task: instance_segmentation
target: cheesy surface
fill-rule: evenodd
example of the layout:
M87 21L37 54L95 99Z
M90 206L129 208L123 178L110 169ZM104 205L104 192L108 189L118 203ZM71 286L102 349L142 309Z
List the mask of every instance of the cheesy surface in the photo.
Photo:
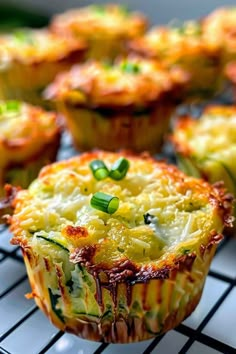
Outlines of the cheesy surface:
M117 60L114 64L110 65L96 61L78 65L72 68L69 72L59 75L55 80L53 84L49 86L46 92L46 97L58 100L67 100L76 104L94 107L99 106L127 106L135 104L141 108L160 99L164 93L171 93L178 88L183 87L188 79L184 71L177 68L167 71L157 62L136 57L131 57L124 60Z
M110 4L108 5L94 5L85 7L78 9L73 9L68 11L63 14L58 15L53 18L51 25L52 30L60 33L62 32L76 34L83 38L93 38L100 37L104 35L107 37L130 38L137 36L143 33L147 25L147 21L143 14L137 13L129 13L126 8L115 4Z
M54 140L59 133L59 128L56 119L56 113L47 112L40 108L32 106L28 104L17 101L0 101L0 167L3 168L9 165L25 161L28 157L32 156L49 143L55 141Z
M204 57L212 53L212 49L209 45L208 40L203 35L201 25L198 21L187 21L172 27L154 27L142 37L135 39L130 42L130 48L146 56L160 59L169 64L173 64L176 62L185 62L187 58L196 55L201 55Z
M115 266L116 262L128 260L138 267L153 265L157 268L167 264L171 266L177 257L191 252L208 243L214 233L221 232L224 222L224 211L219 209L219 204L222 199L222 192L202 181L184 175L173 166L160 162L155 161L149 157L141 157L111 153L98 152L85 154L66 161L53 164L44 168L41 172L38 179L32 183L28 190L19 192L15 201L15 213L12 219L12 229L14 233L13 242L33 247L35 251L42 249L42 244L51 248L55 248L55 258L58 251L58 246L69 251L71 255L79 251L94 252L90 263L105 269L109 269ZM125 178L119 181L115 181L108 177L98 182L93 176L88 164L95 159L100 159L104 161L109 169L119 156L126 156L130 163L130 167ZM98 191L118 197L120 202L118 210L111 215L93 208L90 204L91 196Z
M16 31L10 34L5 34L0 36L0 61L2 65L16 61L28 64L41 62L42 61L58 61L68 56L74 52L84 51L87 46L83 40L75 40L52 33L45 29L35 30L25 28Z
M220 8L214 11L203 19L202 24L203 28L204 36L210 42L212 46L216 48L218 47L227 49L234 52L236 51L236 42L235 38L236 24L236 7L227 7L223 8Z
M186 155L191 154L199 159L203 159L211 155L222 157L229 155L232 153L236 156L236 107L232 106L211 106L205 110L198 121L188 118L180 121L174 133L174 140L178 143L179 149L183 151L186 150Z

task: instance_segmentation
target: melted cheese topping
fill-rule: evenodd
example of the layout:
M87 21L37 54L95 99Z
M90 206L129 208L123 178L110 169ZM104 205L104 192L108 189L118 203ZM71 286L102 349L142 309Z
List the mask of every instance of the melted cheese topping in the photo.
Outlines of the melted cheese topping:
M235 38L236 26L236 7L229 7L227 8L221 8L214 11L208 16L203 20L203 29L205 38L211 43L211 45L216 47L229 46L229 48L236 50L236 42ZM233 47L230 46L233 45Z
M72 33L84 38L94 38L103 36L110 37L115 37L132 38L141 34L145 31L147 24L146 18L141 13L129 13L123 6L112 4L107 5L94 5L68 11L63 14L55 16L51 24L52 30L61 33Z
M187 150L191 151L192 154L199 159L203 159L210 155L214 155L216 157L221 157L233 154L236 158L236 107L212 106L205 110L199 120L185 120L181 123L180 121L178 128L174 131L174 139L184 148L186 146Z
M34 152L39 150L48 143L53 140L56 135L58 135L59 130L55 113L47 112L38 107L34 107L28 104L15 101L0 101L0 166L3 167L14 161L23 161L28 156L32 156ZM7 104L13 102L13 109L7 109ZM17 105L16 109L14 109L14 105Z
M80 104L96 106L97 105L107 105L114 106L119 105L126 106L133 104L142 107L159 99L161 95L166 92L170 93L176 90L176 87L182 87L188 79L184 72L178 68L167 71L157 62L140 58L131 57L124 60L118 60L112 65L108 65L98 62L90 62L73 67L69 72L58 76L52 85L50 85L45 96L59 100L69 100Z
M170 64L180 60L184 61L186 57L200 54L205 55L211 52L211 48L209 47L208 43L202 35L202 29L200 23L193 21L183 22L182 26L176 27L154 27L144 36L134 40L130 44L131 49L140 52L149 57L154 57L165 61Z
M56 35L46 30L42 30L22 29L7 35L0 35L0 62L5 63L17 60L26 63L30 63L42 61L50 61L59 60L69 55L75 51L83 51L86 49L86 45L83 41Z
M124 259L129 259L138 264L145 264L151 261L161 261L169 254L175 252L181 254L192 251L208 240L213 229L220 231L222 227L222 221L217 211L218 192L203 181L186 176L172 166L156 162L152 159L128 156L130 167L126 176L123 180L117 181L107 178L98 182L93 176L88 165L93 159L102 159L109 169L122 154L97 152L82 155L67 161L57 163L46 167L42 170L38 179L30 186L28 191L20 191L17 196L15 214L12 220L12 229L18 242L23 242L26 238L28 243L33 243L36 248L38 243L45 242L42 237L55 241L72 252L85 246L96 246L96 252L93 260L95 264L106 264L109 268L117 261ZM110 215L91 207L90 202L92 195L98 191L118 197L120 201L118 210L114 214ZM146 223L144 217L147 213L151 216L150 222ZM52 242L51 247L57 247Z

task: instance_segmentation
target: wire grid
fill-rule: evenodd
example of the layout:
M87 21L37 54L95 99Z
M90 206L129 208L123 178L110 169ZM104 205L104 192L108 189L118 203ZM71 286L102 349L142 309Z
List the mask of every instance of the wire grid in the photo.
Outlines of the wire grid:
M30 289L21 253L18 247L10 245L9 241L11 237L10 233L6 227L0 226L0 353L17 354L41 354L45 353L52 354L97 354L102 353L106 354L127 353L163 353L167 354L184 353L197 354L236 353L236 261L236 239L224 239L218 248L217 253L213 261L205 286L202 298L199 305L192 315L175 329L166 334L147 341L131 344L112 344L98 343L80 339L75 336L58 331L38 309L33 300L27 300L24 296ZM58 160L64 159L75 154L68 134L64 134L58 156ZM170 154L167 146L164 156L168 158Z

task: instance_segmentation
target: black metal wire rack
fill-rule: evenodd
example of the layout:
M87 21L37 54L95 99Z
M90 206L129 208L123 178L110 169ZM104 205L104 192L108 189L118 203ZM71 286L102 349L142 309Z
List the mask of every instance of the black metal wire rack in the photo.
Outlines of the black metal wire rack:
M169 354L182 353L197 354L236 353L236 239L226 239L220 244L208 275L201 301L194 313L174 330L164 335L151 340L133 344L119 345L99 343L83 340L75 336L58 331L38 309L33 300L27 300L24 296L30 289L20 249L9 244L11 236L9 230L5 227L1 227L0 232L0 353L17 354L88 354L92 353L97 354L102 353L106 354L127 353L162 353ZM58 159L63 159L75 154L69 138L66 134L62 140L62 146L59 152Z

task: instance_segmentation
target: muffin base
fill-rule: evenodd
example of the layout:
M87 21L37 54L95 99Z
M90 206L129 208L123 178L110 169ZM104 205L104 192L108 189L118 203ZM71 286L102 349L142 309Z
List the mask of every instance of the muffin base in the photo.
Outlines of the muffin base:
M71 295L67 285L66 275L63 269L68 269L68 264L58 263L48 255L35 252L32 247L24 245L22 249L27 270L32 289L32 294L37 304L55 326L62 330L72 333L86 339L111 343L130 343L145 340L164 333L176 326L192 313L200 300L204 284L216 246L213 242L206 246L201 245L196 253L182 256L182 261L176 262L176 267L169 271L168 278L158 279L150 279L144 282L131 284L127 282L114 284L110 289L107 283L99 286L95 277L85 271L84 275L91 277L92 281L91 285L87 287L85 301L88 311L81 313L75 304L78 300ZM54 298L58 303L52 302L51 294L52 291L56 294ZM52 283L57 285L55 289L49 290ZM92 315L91 306L98 312ZM81 282L81 286L85 289L87 285Z
M151 113L138 115L132 114L114 113L107 117L102 115L95 110L91 110L74 106L68 103L58 102L58 110L64 115L69 130L72 136L75 147L81 151L86 151L96 148L111 151L115 151L123 148L141 152L147 150L152 153L160 152L163 143L164 137L168 130L171 117L176 106L164 102L152 108Z

